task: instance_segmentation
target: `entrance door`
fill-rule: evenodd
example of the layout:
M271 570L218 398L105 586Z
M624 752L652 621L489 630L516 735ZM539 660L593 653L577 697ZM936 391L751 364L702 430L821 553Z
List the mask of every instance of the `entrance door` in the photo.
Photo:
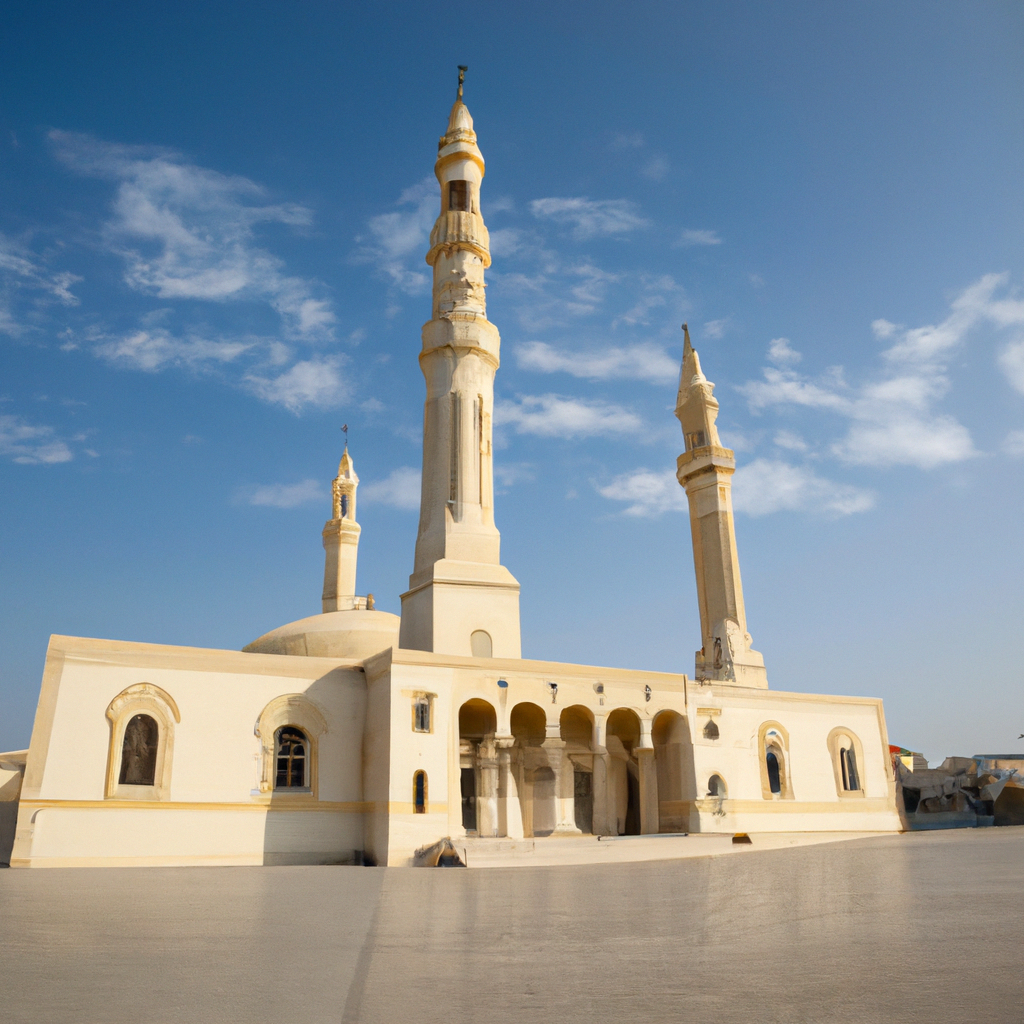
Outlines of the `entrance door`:
M462 823L464 828L467 832L477 832L476 776L475 768L461 768Z
M593 834L593 806L592 773L576 769L574 773L574 818L577 828L584 833Z

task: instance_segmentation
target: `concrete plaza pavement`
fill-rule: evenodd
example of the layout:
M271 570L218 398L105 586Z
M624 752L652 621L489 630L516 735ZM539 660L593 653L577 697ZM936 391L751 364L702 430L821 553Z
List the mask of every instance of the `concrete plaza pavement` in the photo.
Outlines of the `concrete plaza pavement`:
M1024 1021L1024 827L906 834L762 851L747 854L597 865L462 870L307 867L0 871L0 1020L7 1024L254 1024L258 1022L396 1024L400 1022L735 1022L993 1024Z

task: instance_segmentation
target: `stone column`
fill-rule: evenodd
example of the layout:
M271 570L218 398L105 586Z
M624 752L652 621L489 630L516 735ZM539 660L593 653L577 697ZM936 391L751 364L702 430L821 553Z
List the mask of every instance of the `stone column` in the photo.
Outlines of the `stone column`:
M640 830L642 834L656 834L659 830L658 789L654 747L637 747L634 752L637 757L639 773L640 810L641 826Z
M565 743L561 738L558 724L549 722L547 726L547 734L542 746L547 763L554 775L554 833L573 833L578 832L575 826L573 808L570 801L568 816L566 818L565 781L568 761L564 754ZM536 822L536 790L534 796L534 818Z
M582 834L575 821L575 767L563 750L561 758L561 772L556 774L556 834Z
M593 826L594 834L609 836L615 834L609 807L609 766L610 756L605 748L601 747L594 752L593 792Z
M517 780L511 765L511 752L515 739L509 735L495 738L498 764L498 835L513 838L523 838L523 825Z
M494 738L482 740L479 747L478 759L480 790L477 797L478 833L481 837L495 837L499 834L498 795L499 790L498 779L498 760L496 755Z

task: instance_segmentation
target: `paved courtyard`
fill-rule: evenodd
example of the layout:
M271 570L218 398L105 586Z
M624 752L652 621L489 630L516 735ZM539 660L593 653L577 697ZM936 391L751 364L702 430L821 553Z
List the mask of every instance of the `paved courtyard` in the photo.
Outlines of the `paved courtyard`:
M0 870L0 1020L7 1024L177 1024L183 1022L318 1024L322 1022L650 1022L929 1022L1024 1022L1024 827L901 835L722 857L590 866L466 870L322 868Z

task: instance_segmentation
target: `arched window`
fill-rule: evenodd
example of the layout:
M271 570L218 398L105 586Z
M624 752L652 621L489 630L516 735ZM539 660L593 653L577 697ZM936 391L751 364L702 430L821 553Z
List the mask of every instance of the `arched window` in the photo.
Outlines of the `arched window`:
M710 740L717 740L720 735L719 728L713 719L709 719L705 726L704 725L703 734L704 738Z
M843 787L845 791L856 791L861 788L857 769L855 752L852 746L848 747L840 747L840 758Z
M861 797L865 795L861 773L861 766L863 762L863 749L857 736L850 730L844 727L838 727L829 734L827 742L833 765L837 794L840 798L851 797Z
M106 708L106 716L110 724L107 770L104 794L106 799L147 800L170 800L171 772L175 726L180 722L180 714L172 697L158 686L145 682L131 685L119 693Z
M119 785L150 786L155 785L156 764L159 741L159 732L157 723L150 715L138 714L130 719L125 729L122 749Z
M425 771L419 770L414 773L413 780L413 803L414 813L421 814L426 813L427 807L427 777Z
M254 732L259 741L259 794L277 793L281 798L287 799L289 794L318 799L318 760L320 745L328 731L327 722L323 714L312 700L301 692L277 696L265 706L257 720Z
M769 748L765 755L765 759L768 777L769 786L771 794L781 794L781 778L779 758L777 751L773 748Z
M473 657L482 658L492 658L492 638L486 631L480 630L476 630L471 635L471 651Z
M763 722L758 731L758 748L760 752L760 775L762 798L790 800L795 799L789 761L790 755L790 743L788 731L780 722Z
M307 738L301 730L288 726L278 730L275 738L276 760L275 789L302 788L307 787L307 766L308 744Z
M712 774L708 780L708 790L707 795L711 797L719 797L724 798L726 795L726 787L723 779L717 774Z

